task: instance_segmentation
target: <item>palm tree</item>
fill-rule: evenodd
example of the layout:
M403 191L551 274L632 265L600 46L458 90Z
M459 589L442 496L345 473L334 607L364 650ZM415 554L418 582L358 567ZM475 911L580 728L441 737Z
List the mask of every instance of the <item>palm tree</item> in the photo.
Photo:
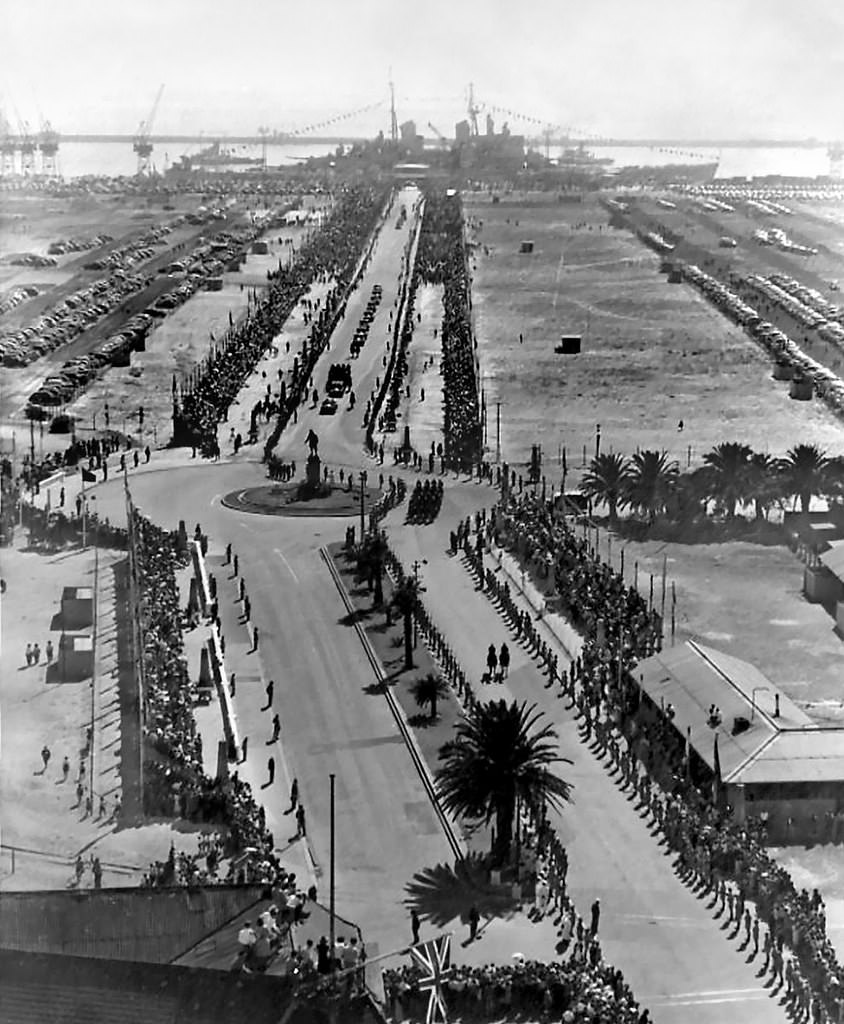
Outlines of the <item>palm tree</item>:
M609 510L610 523L616 522L618 503L623 502L628 471L628 460L619 454L600 454L593 458L580 484L580 491L589 498L606 503Z
M406 671L413 667L413 617L418 607L420 587L419 581L412 575L404 575L393 591L392 603L403 617L404 631L405 662L404 667Z
M808 513L812 497L825 492L828 481L827 467L829 460L825 453L815 445L800 444L789 450L785 458L780 463L780 478L785 495L799 497L802 514Z
M384 566L389 549L383 532L378 531L366 535L357 550L357 566L359 578L365 579L370 590L374 590L374 604L379 607L383 602L383 578Z
M669 462L667 453L663 451L646 450L634 454L631 458L625 489L625 499L634 509L647 514L649 523L653 523L657 513L663 510L669 495L675 484L678 476L678 468L676 462Z
M557 753L557 732L551 724L540 724L544 716L534 704L499 701L476 705L458 724L455 738L440 749L439 758L444 764L435 771L436 792L446 810L459 816L486 824L495 819L496 844L493 852L495 862L501 866L508 860L517 801L538 811L543 804L559 809L571 799L571 785L548 769L558 763L574 763Z
M418 679L412 684L411 691L418 707L430 706L430 715L431 721L437 717L437 701L448 696L450 691L447 683L438 673L430 672Z
M755 512L755 519L760 520L766 519L768 510L772 507L781 495L782 491L779 480L777 460L767 453L757 452L751 455L746 497L754 502Z
M750 461L753 455L752 447L739 442L725 442L718 445L703 456L703 461L711 470L712 497L726 506L728 518L735 518L737 505L747 497L750 474Z

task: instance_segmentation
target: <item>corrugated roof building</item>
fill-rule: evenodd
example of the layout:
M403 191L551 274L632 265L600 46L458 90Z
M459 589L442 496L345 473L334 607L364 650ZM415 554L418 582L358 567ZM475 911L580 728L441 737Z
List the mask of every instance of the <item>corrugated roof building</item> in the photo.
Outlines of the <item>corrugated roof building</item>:
M752 664L690 640L682 645L664 650L641 662L635 673L643 694L670 722L690 748L718 781L740 821L751 815L767 819L771 841L793 842L837 837L838 828L844 836L844 728L819 726Z

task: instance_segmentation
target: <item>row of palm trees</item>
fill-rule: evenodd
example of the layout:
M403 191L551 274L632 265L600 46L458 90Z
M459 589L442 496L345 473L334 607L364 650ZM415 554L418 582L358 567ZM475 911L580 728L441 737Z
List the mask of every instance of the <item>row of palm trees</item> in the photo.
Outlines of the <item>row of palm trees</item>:
M505 865L509 858L518 806L529 808L536 814L543 806L558 809L571 798L571 785L552 770L560 763L573 763L556 752L557 733L534 704L500 701L474 704L458 723L454 737L439 750L440 765L435 774L436 793L445 809L475 825L495 823L494 864ZM384 606L383 575L390 554L386 539L379 531L368 534L355 551L358 578L367 583L377 607ZM393 589L390 604L403 618L405 670L413 668L413 618L419 602L420 584L413 575L405 574ZM450 687L438 672L429 672L412 683L411 692L418 707L428 708L431 721L437 718L438 704L450 695Z
M663 451L645 450L628 457L617 453L600 454L593 458L580 483L581 492L594 501L606 505L611 523L617 521L619 509L625 508L652 524L659 515L680 518L696 514L707 515L711 504L729 518L735 517L742 506L753 506L756 519L766 519L771 508L778 505L784 509L789 500L800 503L801 512L808 513L812 497L824 497L831 501L844 501L844 456L831 457L816 445L800 444L789 450L784 458L777 458L765 452L755 452L749 445L739 442L723 442L703 456L703 465L691 471L681 472L678 464Z

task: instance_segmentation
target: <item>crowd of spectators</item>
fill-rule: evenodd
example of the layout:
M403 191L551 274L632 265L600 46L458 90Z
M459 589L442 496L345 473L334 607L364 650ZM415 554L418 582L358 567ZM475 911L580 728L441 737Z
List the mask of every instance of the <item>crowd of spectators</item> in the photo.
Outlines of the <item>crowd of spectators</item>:
M135 606L131 611L139 624L138 639L142 646L141 701L145 744L143 798L145 814L175 817L223 826L228 831L224 851L229 861L227 873L221 880L240 882L273 882L280 868L273 854L274 838L266 826L264 810L255 802L250 785L235 774L225 778L211 778L203 771L202 750L193 710L200 694L190 679L183 653L181 615L176 570L187 558L177 532L170 533L154 524L132 507L130 535L130 572L134 574L133 586ZM176 864L151 871L151 879L174 877ZM185 859L179 862L181 875L195 880L196 872Z
M325 347L337 313L342 309L345 293L352 281L356 264L386 198L385 190L357 185L342 192L322 228L302 246L292 264L268 275L269 285L266 294L251 303L249 313L241 323L231 326L224 339L195 371L179 395L173 393L176 410L174 434L178 443L194 443L206 457L218 455L217 424L227 418L228 410L244 383L310 285L318 280L334 282L318 316L310 321L310 334L303 346L302 361L296 364L295 378L279 411L280 431L298 404L316 359ZM268 454L276 444L277 436L268 447Z
M470 284L461 201L459 195L429 191L426 195L422 226L416 260L416 270L422 282L443 285L443 317L440 330L442 350L441 369L443 380L444 431L445 458L449 467L465 469L473 465L482 450L482 439L474 340L472 326Z
M573 1024L589 1021L616 1024L644 1024L651 1018L640 1011L621 973L599 959L593 964L581 957L577 952L565 960L545 962L520 959L513 965L455 966L442 985L443 996L449 1015L460 1019L484 1021L505 1019L550 1020ZM388 1011L394 1020L424 1020L429 994L418 986L423 972L415 965L407 965L397 970L384 970L383 975ZM583 950L596 949L596 944L583 944Z

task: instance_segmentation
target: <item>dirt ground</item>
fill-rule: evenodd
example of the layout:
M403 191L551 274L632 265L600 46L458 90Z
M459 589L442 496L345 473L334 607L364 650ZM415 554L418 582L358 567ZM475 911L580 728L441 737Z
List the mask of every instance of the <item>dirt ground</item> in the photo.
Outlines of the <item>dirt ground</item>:
M780 456L797 442L817 443L831 454L844 453L844 427L819 403L790 401L785 386L772 380L768 361L759 348L690 287L668 285L655 256L627 232L611 229L597 204L567 205L529 195L524 201L466 198L466 215L483 224L476 233L473 292L476 333L489 413L487 449L495 458L496 400L500 400L502 459L523 468L535 442L543 447L543 468L555 486L560 486L562 446L567 455L567 490L577 485L582 469L595 453L597 424L601 429L601 450L629 453L646 448L665 449L683 468L699 464L702 454L722 441L737 440ZM659 602L663 559L667 556L669 622L672 580L677 598L677 638L693 634L755 664L816 718L837 718L842 712L841 680L844 676L844 648L827 613L801 596L803 565L787 548L746 543L670 544L626 544L625 573L630 583L638 560L640 590L647 595L649 574L653 572ZM561 334L583 335L583 352L575 357L553 353ZM518 254L522 240L534 241L533 254ZM612 542L614 565L619 566L620 538ZM601 529L601 545L606 556L606 532Z

